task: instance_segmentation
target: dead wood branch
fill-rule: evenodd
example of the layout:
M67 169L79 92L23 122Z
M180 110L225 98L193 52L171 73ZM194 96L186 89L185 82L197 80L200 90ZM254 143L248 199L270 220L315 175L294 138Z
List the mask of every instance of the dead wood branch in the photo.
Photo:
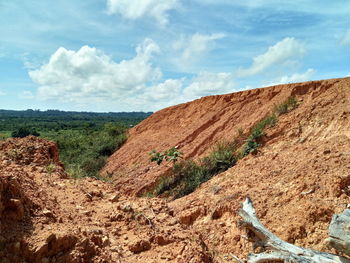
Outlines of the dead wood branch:
M344 257L328 253L320 252L315 250L299 247L284 241L280 239L264 227L257 217L252 201L248 197L239 212L242 219L240 226L246 230L250 241L254 242L253 247L255 248L260 247L266 252L259 254L250 254L248 257L248 262L251 263L284 262L307 263L350 263L350 260Z
M347 255L350 255L350 209L345 209L342 214L337 214L333 215L331 223L329 227L329 236L326 240L329 246L330 246L343 253Z

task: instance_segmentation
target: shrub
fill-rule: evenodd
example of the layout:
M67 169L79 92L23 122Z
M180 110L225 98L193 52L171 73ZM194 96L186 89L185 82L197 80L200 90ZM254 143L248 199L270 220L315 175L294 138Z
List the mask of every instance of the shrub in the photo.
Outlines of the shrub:
M175 198L179 198L188 194L192 192L201 184L206 181L210 179L211 177L206 168L197 164L197 163L192 160L186 160L174 165L173 170L173 178L174 176L173 182L176 186L172 191Z
M211 153L210 152L209 156L205 157L200 160L202 166L206 167L209 173L214 175L218 173L222 172L233 166L236 162L237 160L235 153L237 149L236 144L235 142L223 141L221 141L214 146Z
M86 177L94 177L98 178L99 176L98 174L100 170L104 165L106 161L106 157L102 156L97 156L94 158L86 158L81 164L81 166L80 166L84 173Z
M276 106L274 111L279 115L285 114L294 109L298 106L298 102L296 98L293 96L291 96L284 102Z
M182 154L183 153L177 150L177 147L173 147L169 149L162 153L155 150L153 150L149 153L151 162L155 162L159 165L164 161L172 162L174 164L181 158Z
M168 195L173 195L176 199L192 192L200 185L219 173L224 171L233 166L236 162L236 158L235 154L236 148L236 144L232 142L223 141L216 144L213 148L213 150L210 155L201 159L198 163L192 160L184 160L178 163L173 162L172 174L169 176L162 177L159 182L153 190L151 195L161 195L165 193ZM154 160L161 163L165 156L178 156L176 148L172 148L163 154L158 152L152 152ZM173 161L170 157L169 161Z
M271 127L275 126L277 122L277 118L275 114L273 113L260 121L254 126L251 132L251 133L247 139L245 144L243 146L243 150L242 157L243 157L251 153L255 153L257 150L261 145L261 143L259 143L260 139L265 135L265 130L267 127Z
M11 134L12 137L23 138L30 135L36 136L40 136L40 134L34 129L36 128L20 127L13 131Z

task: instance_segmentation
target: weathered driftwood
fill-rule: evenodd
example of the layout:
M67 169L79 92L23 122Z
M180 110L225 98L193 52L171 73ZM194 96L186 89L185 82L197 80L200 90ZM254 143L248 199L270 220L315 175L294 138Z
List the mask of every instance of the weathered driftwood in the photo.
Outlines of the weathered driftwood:
M337 214L333 215L331 223L329 227L329 238L325 239L328 244L328 245L343 253L347 255L350 255L350 209L345 209L342 214Z
M254 242L254 249L260 247L266 252L258 254L250 254L247 260L251 263L280 262L316 263L350 263L349 259L337 255L321 252L314 250L300 247L281 240L264 227L257 217L251 200L248 197L243 204L243 207L240 209L239 214L242 218L240 225L241 227L246 229L249 240Z

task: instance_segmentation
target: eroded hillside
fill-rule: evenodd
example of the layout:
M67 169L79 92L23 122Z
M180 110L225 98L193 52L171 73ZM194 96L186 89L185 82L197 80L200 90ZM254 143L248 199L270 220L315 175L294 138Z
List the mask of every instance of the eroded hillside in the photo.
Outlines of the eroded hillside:
M164 109L154 114L131 130L126 144L109 158L108 163L102 171L106 174L113 174L119 190L128 194L137 195L152 187L165 172L169 170L169 166L158 166L150 162L148 153L152 150L163 151L174 146L184 153L184 159L197 158L208 152L213 145L223 139L233 139L240 128L246 133L260 120L272 111L274 107L284 101L291 96L295 96L301 103L297 110L290 115L283 118L282 122L290 119L290 127L283 127L279 125L274 129L279 132L270 131L267 141L276 136L275 142L285 144L284 134L296 129L303 129L303 133L310 137L325 136L329 134L344 134L348 132L348 126L346 122L349 106L349 88L350 78L282 85L234 93L225 95L205 97L198 100Z
M237 211L248 194L253 200L259 217L268 228L288 242L324 251L332 251L323 243L332 214L341 212L350 202L350 78L276 86L226 95L209 97L165 109L156 113L131 130L127 143L110 158L103 172L113 175L112 180L106 182L93 179L72 180L68 178L58 158L58 152L55 144L33 137L21 139L11 139L0 143L0 258L2 262L123 262L232 262L231 253L244 259L252 247L237 226L238 217ZM192 194L173 201L157 198L140 198L135 195L151 187L171 166L150 164L148 152L154 149L161 151L177 145L186 158L198 158L206 154L219 139L232 139L240 128L247 135L253 125L269 113L274 107L291 96L296 96L300 106L287 114L280 116L276 125L266 130L264 144L255 155L247 155L232 168L203 184Z

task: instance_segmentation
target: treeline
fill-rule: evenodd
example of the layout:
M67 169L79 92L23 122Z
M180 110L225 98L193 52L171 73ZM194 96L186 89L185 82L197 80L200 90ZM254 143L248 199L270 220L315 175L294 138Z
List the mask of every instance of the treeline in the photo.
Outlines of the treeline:
M100 117L125 118L129 118L133 119L138 118L143 118L148 116L153 113L151 112L94 112L79 112L71 111L49 110L44 111L29 109L21 111L13 110L8 110L0 109L0 116L3 117L53 117L76 118L81 119L85 118Z
M152 112L121 112L117 113L111 112L106 113L84 112L77 112L53 110L42 111L29 109L24 111L4 110L0 110L0 131L12 131L18 128L19 125L31 128L35 128L37 130L46 131L73 130L71 129L78 130L86 128L98 130L102 128L105 123L112 122L117 122L129 127L138 123L152 114Z

